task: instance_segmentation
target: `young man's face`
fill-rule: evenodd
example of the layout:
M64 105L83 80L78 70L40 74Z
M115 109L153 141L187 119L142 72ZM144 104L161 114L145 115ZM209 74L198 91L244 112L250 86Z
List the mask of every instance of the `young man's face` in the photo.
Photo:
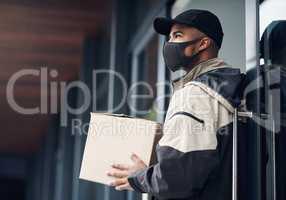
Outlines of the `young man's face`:
M190 41L195 40L199 38L205 38L206 36L201 32L198 29L183 25L179 24L174 24L171 29L168 42L173 42L177 43ZM185 55L188 56L192 56L194 51L195 52L199 50L201 43L198 41L196 44L188 46L185 50Z

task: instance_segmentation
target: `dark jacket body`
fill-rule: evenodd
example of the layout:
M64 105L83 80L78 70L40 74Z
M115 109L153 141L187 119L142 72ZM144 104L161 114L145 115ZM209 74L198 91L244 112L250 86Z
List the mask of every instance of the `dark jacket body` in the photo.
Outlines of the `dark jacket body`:
M241 97L240 86L243 80L243 76L238 69L227 67L214 69L200 75L186 85L180 92L184 95L198 91L190 99L183 97L183 103L176 104L176 95L170 105L170 107L174 106L174 112L170 111L167 115L165 121L166 127L174 128L175 132L178 136L171 135L170 129L166 129L162 134L169 134L156 145L156 152L158 163L151 166L144 170L135 173L128 178L130 185L137 191L143 193L148 193L153 196L153 199L184 200L230 200L232 196L232 139L233 123L232 119L233 109L239 107ZM246 188L243 185L246 179L244 177L246 168L241 166L238 173L239 177L239 199L243 200ZM243 124L239 130L240 137L239 144L242 152L245 152ZM189 108L180 105L189 100L193 102ZM238 156L240 161L245 158L242 154ZM190 129L187 124L193 124ZM207 112L199 112L203 110Z

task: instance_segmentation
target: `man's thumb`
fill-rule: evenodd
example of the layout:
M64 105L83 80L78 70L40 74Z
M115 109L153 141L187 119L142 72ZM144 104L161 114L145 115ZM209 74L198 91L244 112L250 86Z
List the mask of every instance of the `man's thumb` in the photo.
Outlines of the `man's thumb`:
M131 158L132 161L135 162L139 162L141 159L134 153L132 153Z

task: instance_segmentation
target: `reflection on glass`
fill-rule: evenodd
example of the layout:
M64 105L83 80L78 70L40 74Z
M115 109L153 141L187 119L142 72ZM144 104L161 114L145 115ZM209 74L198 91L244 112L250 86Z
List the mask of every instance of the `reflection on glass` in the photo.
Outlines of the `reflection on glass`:
M270 114L271 120L273 120L272 130L265 133L267 133L266 137L267 151L269 158L267 165L266 181L269 186L267 189L267 194L268 198L276 196L278 200L286 199L286 171L285 173L286 165L286 161L285 157L286 151L286 126L285 122L286 104L286 57L285 59L286 51L286 40L285 36L286 32L286 20L282 20L278 21L273 21L266 29L263 34L261 41L261 56L264 60L263 68L265 98L263 99L265 104L265 111ZM269 184L269 182L273 181L273 185ZM268 188L272 188L272 190Z
M261 126L262 134L262 184L265 194L264 193L266 199L274 199L275 195L277 200L282 200L286 199L286 170L286 161L285 157L286 151L286 122L285 118L286 108L286 37L286 20L278 20L270 23L263 33L260 43L261 58L264 64L258 67L259 74L255 68L249 72L247 76L250 82L257 79L261 79L261 84L258 88L247 95L247 103L248 109L257 112L257 107L256 96L260 93L260 101L259 106L260 112L268 115L267 119L258 125Z

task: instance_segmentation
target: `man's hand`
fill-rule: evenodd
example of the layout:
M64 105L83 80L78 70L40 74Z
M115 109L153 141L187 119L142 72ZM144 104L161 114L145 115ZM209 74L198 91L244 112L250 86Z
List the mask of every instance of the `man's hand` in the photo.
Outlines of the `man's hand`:
M131 161L132 159L133 163L132 165L120 164L112 164L111 167L112 167L111 171L108 171L106 175L111 176L115 178L115 180L110 183L110 186L114 186L116 190L133 190L133 189L129 184L129 183L127 179L129 175L135 172L143 169L147 167L147 166L137 155L133 153L131 156Z

